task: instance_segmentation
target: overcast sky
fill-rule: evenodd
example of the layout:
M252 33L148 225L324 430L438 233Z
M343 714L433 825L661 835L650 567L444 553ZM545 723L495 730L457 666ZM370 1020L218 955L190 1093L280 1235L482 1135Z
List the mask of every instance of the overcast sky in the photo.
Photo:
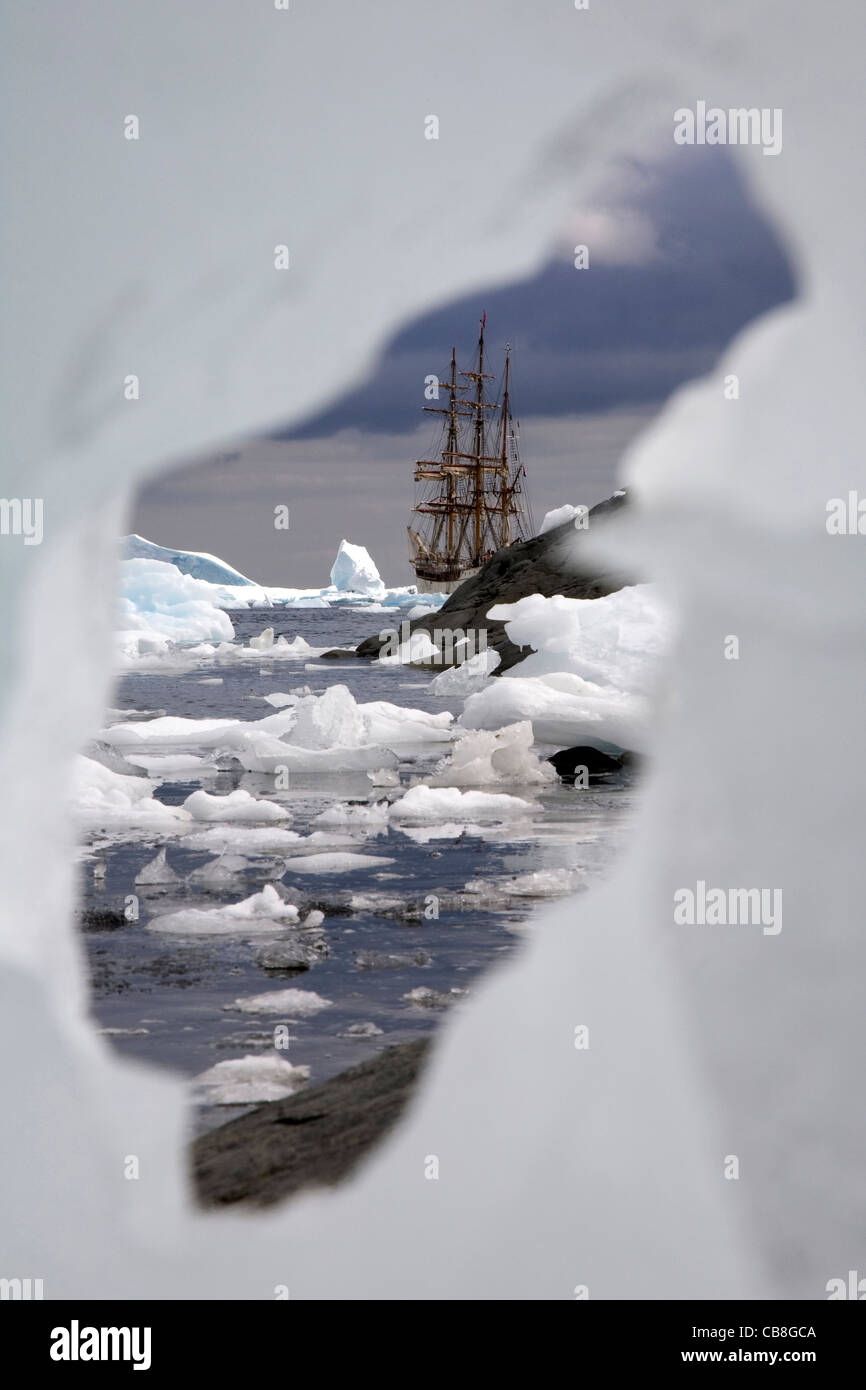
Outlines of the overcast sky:
M391 341L381 360L371 363L368 381L304 427L175 469L153 481L139 499L131 529L162 545L213 552L263 584L311 587L325 585L341 537L368 546L387 584L412 583L405 532L414 497L413 460L426 455L436 431L435 417L423 414L425 376L446 374L452 343L468 367L482 310L487 312L487 342L498 372L506 340L513 344L513 405L536 523L548 509L566 502L593 504L617 487L617 463L625 446L678 384L708 370L731 338L746 322L795 293L787 263L771 232L752 209L730 166L716 151L684 146L662 163L626 162L613 171L590 207L577 208L545 268L531 280L475 294L416 321ZM580 241L590 247L590 269L574 270L573 246ZM274 506L290 507L289 532L274 530Z

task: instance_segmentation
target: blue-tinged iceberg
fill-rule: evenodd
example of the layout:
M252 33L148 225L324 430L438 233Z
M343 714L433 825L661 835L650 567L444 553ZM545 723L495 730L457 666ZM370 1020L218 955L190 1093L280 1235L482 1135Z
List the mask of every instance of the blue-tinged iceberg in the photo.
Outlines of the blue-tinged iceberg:
M255 581L251 580L217 557L205 552L189 552L161 546L137 534L124 536L121 542L121 560L141 559L154 560L174 565L182 573L211 583L235 586L240 585L254 585Z
M182 648L194 650L203 659L219 650L226 660L225 646L233 642L235 632L225 610L248 608L317 608L358 605L375 609L399 609L402 615L441 606L445 595L419 594L415 586L386 588L367 549L343 540L331 571L332 584L320 589L263 588L214 555L164 548L137 535L122 538L117 646L124 663L168 656ZM286 655L285 645L275 645L273 655Z

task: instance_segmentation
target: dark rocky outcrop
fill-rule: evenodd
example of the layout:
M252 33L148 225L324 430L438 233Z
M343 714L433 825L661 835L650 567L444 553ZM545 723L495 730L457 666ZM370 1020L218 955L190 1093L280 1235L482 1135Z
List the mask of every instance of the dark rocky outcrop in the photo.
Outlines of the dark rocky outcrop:
M199 1200L206 1205L244 1203L260 1206L271 1205L310 1185L333 1185L343 1180L398 1119L412 1095L431 1042L424 1038L384 1049L379 1055L297 1095L257 1107L254 1111L199 1137L192 1146L192 1175Z
M637 766L637 756L629 752L625 752L619 755L610 755L593 746L581 745L557 752L547 759L554 767L560 778L565 782L573 783L576 779L578 768L585 768L589 783L623 773Z
M410 625L411 631L459 630L476 633L486 629L488 647L496 649L500 655L499 673L512 667L531 651L529 647L519 648L508 639L503 622L487 620L488 609L499 603L510 603L531 594L558 595L579 598L599 598L635 581L619 573L599 569L598 565L581 565L579 557L582 542L595 521L625 505L626 496L621 492L590 509L588 531L579 530L570 522L537 536L496 552L478 574L464 581L437 612L417 618ZM379 634L364 640L356 649L357 657L376 657L384 643ZM451 663L447 660L424 665L424 669L442 669Z

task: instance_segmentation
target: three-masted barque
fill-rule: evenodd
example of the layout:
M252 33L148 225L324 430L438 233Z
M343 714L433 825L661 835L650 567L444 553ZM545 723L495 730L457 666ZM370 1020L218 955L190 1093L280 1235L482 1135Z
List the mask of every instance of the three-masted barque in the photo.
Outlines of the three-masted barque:
M511 346L507 346L498 396L489 400L487 383L495 381L494 375L485 371L485 315L481 318L475 370L457 370L456 353L452 348L449 377L434 384L434 391L447 393L448 405L423 407L443 417L440 434L432 457L415 462L416 500L412 523L408 526L410 557L420 591L450 593L465 579L478 571L494 552L532 535L532 522L525 486L525 470L519 455L519 422L515 423L511 409Z

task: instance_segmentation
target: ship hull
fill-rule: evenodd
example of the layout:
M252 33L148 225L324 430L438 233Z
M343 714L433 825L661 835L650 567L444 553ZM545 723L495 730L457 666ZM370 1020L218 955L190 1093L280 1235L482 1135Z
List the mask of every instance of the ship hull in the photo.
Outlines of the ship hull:
M467 579L479 573L480 566L464 570L454 577L448 579L428 577L416 572L416 585L419 593L438 593L451 594Z

